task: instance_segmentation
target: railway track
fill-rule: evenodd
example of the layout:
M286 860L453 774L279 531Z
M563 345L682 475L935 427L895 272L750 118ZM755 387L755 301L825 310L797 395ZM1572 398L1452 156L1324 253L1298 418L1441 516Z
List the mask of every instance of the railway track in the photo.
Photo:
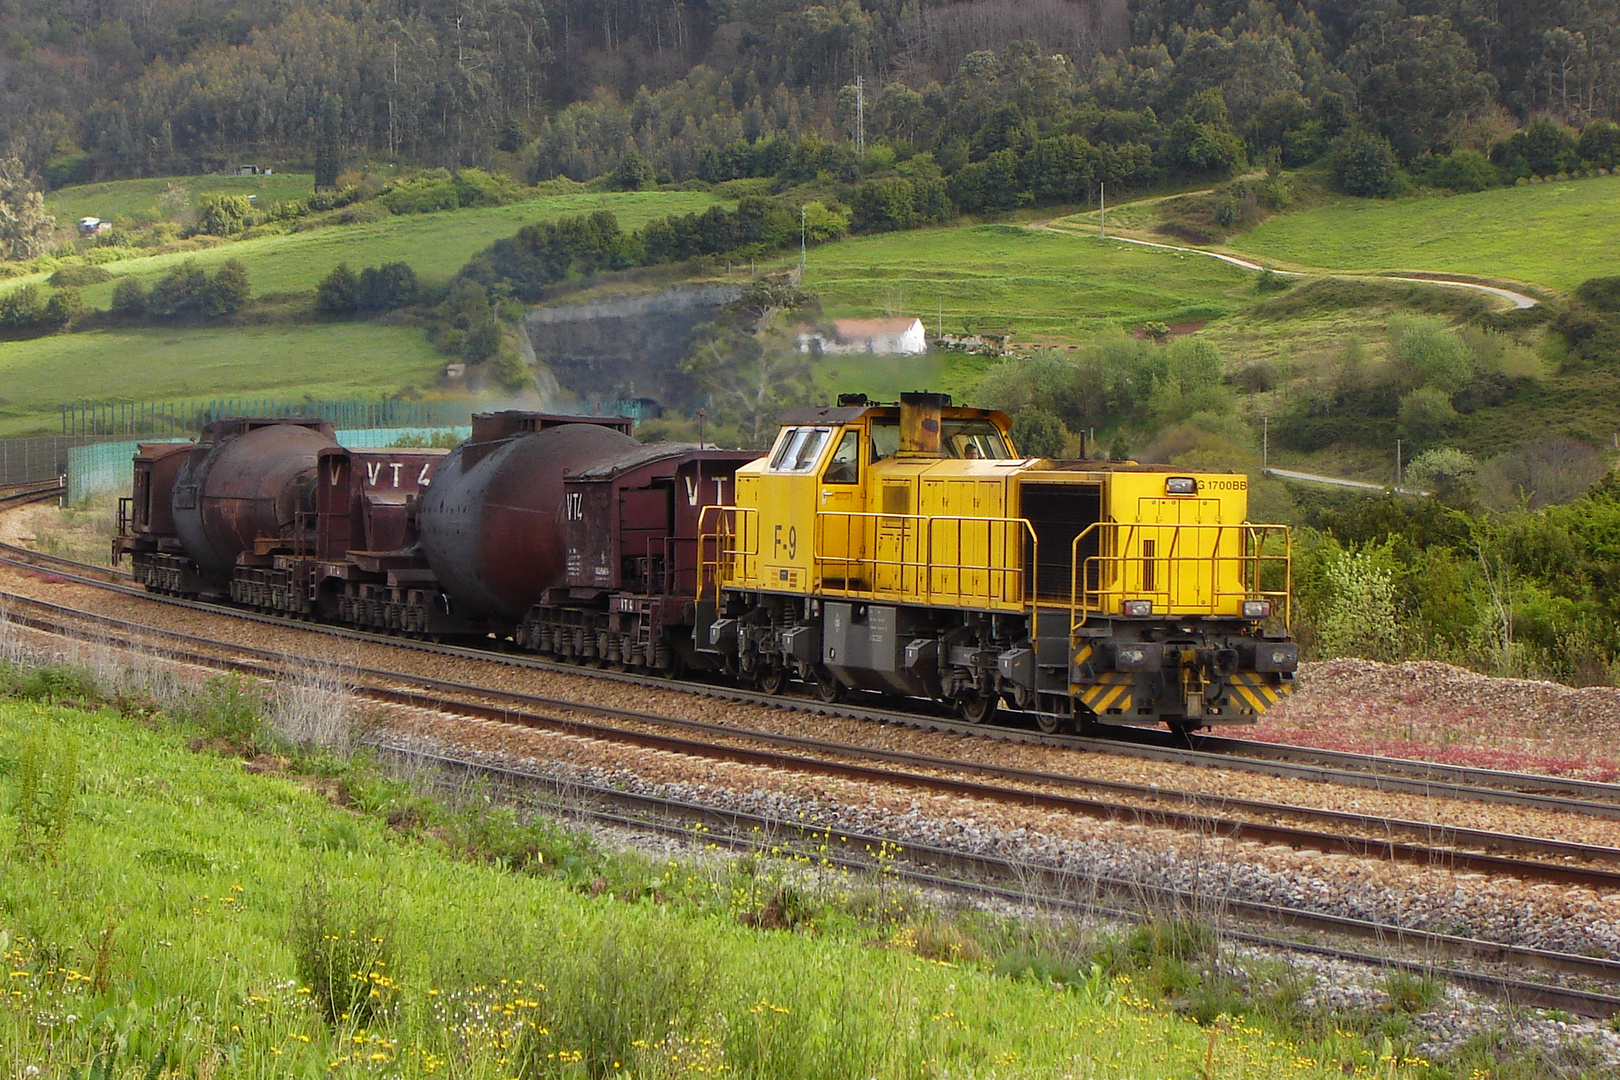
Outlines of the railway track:
M1137 880L1076 876L1056 868L805 823L569 780L565 786L541 773L381 739L371 744L385 755L491 781L510 800L514 795L532 808L593 823L689 840L701 834L701 841L747 852L802 852L818 864L895 877L918 887L1060 911L1126 920L1141 917L1144 911L1182 913L1215 920L1228 941L1441 977L1460 985L1523 1006L1561 1010L1598 1019L1620 1014L1620 997L1607 991L1533 981L1505 972L1447 966L1440 958L1538 971L1620 986L1620 961L1500 944L1461 936L1414 931L1391 925L1146 885ZM1254 926L1279 926L1365 940L1422 952L1425 959L1409 959L1260 932ZM548 792L550 797L534 797L536 788Z
M838 746L775 733L742 731L710 723L505 691L390 671L354 669L362 698L672 752L807 773L908 786L942 793L1223 836L1418 862L1446 868L1499 873L1607 888L1620 887L1620 850L1589 847L1578 851L1560 842L1516 837L1543 857L1602 859L1609 867L1574 866L1379 839L1356 838L1259 822L1229 819L1178 807L1212 802L1231 809L1235 802L1182 793L1129 791L1130 785L1099 785L1120 795L1150 796L1169 805L1110 803L1063 789L1100 786L1078 778L859 747ZM1620 985L1620 961L1574 956L1227 899L1221 909L1248 920L1359 936L1492 963L1528 966ZM1031 882L1040 882L1042 904L1099 910L1097 903L1072 899L1073 875L1060 869L843 833L841 858L859 866L864 844L881 842L917 865L904 874L917 884L1029 901ZM285 655L84 613L30 598L14 597L7 616L15 622L53 633L103 639L106 633L164 639L166 655L178 661L270 678L285 674ZM1435 966L1433 960L1391 962L1389 957L1298 942L1249 931L1233 931L1234 940L1440 974L1467 986L1525 1003L1597 1017L1620 1013L1620 996L1528 981L1511 975ZM592 794L686 818L705 816L780 831L787 823L603 789ZM1087 879L1087 886L1148 899L1153 910L1207 908L1210 898L1146 888L1141 882ZM520 770L438 755L493 776L529 776ZM576 715L587 714L636 723L640 729L608 726ZM1251 809L1287 814L1300 809L1252 803ZM1390 830L1419 824L1372 818ZM986 777L1025 786L991 784ZM679 735L647 729L678 728ZM994 882L1019 882L1017 890ZM969 871L976 880L958 880Z
M493 648L431 642L252 612L226 605L159 595L129 584L129 573L0 543L0 565L47 571L72 582L115 591L146 601L217 614L283 628L292 628L350 640L455 657L662 688L735 702L998 740L1031 743L1178 764L1186 764L1358 787L1427 799L1450 798L1620 820L1620 784L1382 757L1214 736L1196 736L1189 747L1168 732L1128 728L1108 737L1042 734L1031 727L971 725L926 709L903 711L881 704L862 704L863 698L830 705L808 696L770 695L733 686L587 668Z
M1620 889L1620 848L1454 827L1425 822L1178 790L842 743L524 693L391 670L348 668L358 694L380 703L435 710L684 755L863 782L1216 837L1426 866L1455 872L1511 875L1526 880L1603 889ZM82 613L41 601L18 598L8 617L19 624L48 632L74 634L74 620L90 621L97 629L80 633L91 638L108 632L162 637L167 654L185 662L274 679L286 673L284 654ZM38 616L15 610L18 602Z
M61 497L67 488L61 479L44 481L34 481L11 485L0 485L0 511L35 502Z

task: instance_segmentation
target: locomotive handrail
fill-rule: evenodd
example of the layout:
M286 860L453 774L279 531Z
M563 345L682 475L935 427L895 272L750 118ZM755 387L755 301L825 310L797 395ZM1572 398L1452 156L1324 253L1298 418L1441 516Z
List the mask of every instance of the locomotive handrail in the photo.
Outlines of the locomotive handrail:
M738 547L722 548L722 537L734 537L741 533L746 540L749 521L758 514L754 508L711 504L700 508L697 531L697 580L694 598L700 602L708 584L713 583L718 611L723 576L721 570L723 562L733 566L737 560L749 560L758 557L758 529L754 529L754 548L746 551ZM712 538L715 544L714 559L705 559L704 554L706 544ZM740 530L729 527L741 517L743 524ZM710 514L714 513L714 524L709 526Z
M1239 617L1243 600L1279 600L1284 628L1291 627L1292 568L1291 533L1286 525L1255 524L1096 522L1080 532L1071 544L1070 613L1071 634L1082 628L1093 615L1120 615L1127 598L1152 601L1154 616L1174 613L1220 615L1221 601L1237 599ZM1149 533L1156 542L1165 530L1170 533L1170 551L1145 556L1139 549L1128 555L1139 533ZM1181 586L1183 569L1189 566L1202 567L1209 581L1195 590L1199 603L1188 603ZM1211 533L1215 535L1207 553L1183 554L1180 549L1183 537ZM1264 589L1263 575L1268 566L1280 566L1283 577L1282 589ZM1226 532L1242 538L1242 553L1222 552ZM1284 550L1279 554L1265 553L1267 539L1280 532ZM1089 537L1096 539L1098 553L1081 556L1081 545ZM1238 588L1223 587L1223 573L1235 569ZM1134 565L1141 569L1136 584L1131 584L1128 571Z
M1038 565L1038 538L1031 523L1025 518L905 514L847 511L817 512L812 557L821 575L817 588L823 594L872 598L895 592L928 604L950 602L967 607L980 600L984 608L1026 610L1035 602L1028 567L1006 557L1013 548L1012 531L1019 530L1018 549L1029 543L1030 565ZM846 550L853 543L856 523L873 522L871 529L861 528L859 538L864 546L869 538L875 548L884 522L902 522L898 558L884 558L875 551L840 555L827 553L827 523L834 518L843 520ZM984 562L962 561L964 526L983 525ZM905 558L905 525L920 522L918 551L913 559ZM879 568L896 570L897 583L893 589L878 588ZM861 571L871 568L871 579L862 587L852 587L852 568ZM963 588L967 575L985 574L984 589ZM826 566L843 568L842 585L830 585ZM943 561L947 538L953 541L956 561ZM954 537L941 535L941 526L954 526ZM996 565L996 556L1015 565ZM954 575L955 589L945 585ZM999 543L994 535L1000 529Z

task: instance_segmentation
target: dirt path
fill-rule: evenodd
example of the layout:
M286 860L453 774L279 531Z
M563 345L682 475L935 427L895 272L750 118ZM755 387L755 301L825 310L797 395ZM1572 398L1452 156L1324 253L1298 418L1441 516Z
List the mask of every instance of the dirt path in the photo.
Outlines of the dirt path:
M1536 307L1540 303L1536 298L1504 288L1437 276L1394 276L1330 272L1324 271L1309 272L1272 270L1276 275L1302 278L1323 276L1346 277L1424 284L1478 291L1498 296L1511 302L1516 310ZM1101 238L1141 246L1194 254L1212 258L1240 268L1256 272L1262 272L1270 268L1240 257L1206 249L1168 244L1116 235L1110 235ZM1079 235L1070 230L1052 228L1050 220L1030 223L1029 228L1065 235Z

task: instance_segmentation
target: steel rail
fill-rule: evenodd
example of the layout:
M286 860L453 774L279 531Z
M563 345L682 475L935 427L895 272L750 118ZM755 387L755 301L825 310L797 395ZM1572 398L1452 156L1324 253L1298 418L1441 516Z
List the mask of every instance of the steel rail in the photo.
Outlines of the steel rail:
M1150 787L836 743L607 706L592 705L394 671L354 666L349 671L377 683L412 684L420 690L383 685L356 686L356 694L383 703L430 709L703 758L915 788L951 795L1218 837L1417 864L1452 871L1488 873L1597 888L1620 888L1620 869L1591 866L1591 860L1620 861L1620 849L1446 827L1252 800L1212 799L1191 793L1155 791ZM105 616L89 615L47 602L21 598L26 604L129 632L144 633L257 658L258 664L193 653L176 654L176 659L274 679L285 675L286 654L151 628ZM1352 836L1279 823L1180 810L1164 804L1201 805L1345 825L1382 833L1404 831L1570 860L1580 859L1582 864L1517 859L1482 851L1392 840L1382 836ZM686 735L655 734L532 710L536 705L674 729ZM1023 784L1122 794L1155 804L1145 806L1032 787L1006 787L963 778L962 772ZM61 632L61 624L11 615L15 621L49 632ZM734 744L739 740L795 750L763 750ZM505 706L467 701L467 697L502 700ZM847 761L805 755L838 755Z
M920 709L911 713L846 703L828 704L806 697L774 695L725 685L597 669L488 648L421 641L344 626L260 613L232 606L159 594L104 579L120 571L0 543L0 564L31 568L30 561L64 568L52 571L66 580L190 610L398 648L696 694L746 704L951 733L1205 767L1228 768L1259 774L1370 788L1387 793L1477 801L1620 820L1620 785L1598 782L1313 749L1214 736L1194 736L1194 747L1166 745L1171 733L1125 729L1115 736L1050 735L1018 728L969 724Z
M695 824L705 827L701 840L755 852L781 846L784 837L805 839L816 861L851 870L889 874L921 886L1122 920L1166 910L1205 912L1213 907L1210 895L1103 875L1079 875L1059 867L940 847L648 794L552 777L540 772L384 740L373 740L370 745L383 753L494 778L543 786L568 800L532 800L545 809L611 826L652 831L692 842ZM1344 935L1488 963L1508 965L1620 984L1620 960L1544 950L1227 898L1212 902L1218 913L1249 921ZM1597 1019L1620 1014L1620 996L1396 957L1344 949L1222 926L1221 935L1247 944L1441 976L1474 990L1532 1007L1558 1009ZM1136 911L1073 898L1076 884L1111 896L1137 898ZM584 798L640 812L635 816L583 805ZM1019 883L1017 889L964 879L963 874ZM952 873L950 877L906 866L907 862ZM890 853L881 862L868 855L875 849ZM718 834L707 827L715 824L728 831Z

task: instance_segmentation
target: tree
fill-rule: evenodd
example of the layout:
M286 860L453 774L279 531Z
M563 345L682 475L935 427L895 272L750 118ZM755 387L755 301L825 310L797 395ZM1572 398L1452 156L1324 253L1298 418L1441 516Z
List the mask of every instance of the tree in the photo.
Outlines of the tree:
M329 93L322 96L316 126L314 176L314 186L316 190L335 189L342 164L342 97Z
M1335 187L1347 194L1364 197L1384 197L1395 193L1399 185L1399 169L1395 153L1388 139L1377 133L1356 127L1344 135L1336 143L1330 159L1330 177Z
M111 309L115 314L127 318L140 318L146 314L148 303L148 292L143 282L133 277L124 277L119 279L113 290L111 301Z
M1037 406L1031 406L1020 411L1013 419L1010 430L1013 442L1021 454L1031 457L1048 458L1059 458L1063 453L1069 433L1062 420L1052 413Z
M206 273L190 259L172 270L154 286L148 298L147 309L150 314L163 318L179 318L196 313L200 307L202 297L208 285Z
M359 308L360 288L358 277L344 263L340 263L317 285L316 308L319 313L330 315L342 315L354 313Z
M1497 91L1494 76L1480 70L1478 56L1444 16L1405 15L1398 4L1382 5L1367 13L1339 64L1356 84L1363 110L1406 162L1444 146L1461 123L1486 109Z
M35 258L49 250L51 238L55 228L55 218L45 211L43 197L28 180L21 161L13 157L0 160L0 259L21 261Z
M652 187L656 182L656 171L650 161L636 150L630 150L623 155L611 178L612 184L616 190L629 191L637 191Z
M231 259L222 264L204 289L199 304L203 313L214 316L221 316L235 313L247 304L251 294L246 268L239 260Z

